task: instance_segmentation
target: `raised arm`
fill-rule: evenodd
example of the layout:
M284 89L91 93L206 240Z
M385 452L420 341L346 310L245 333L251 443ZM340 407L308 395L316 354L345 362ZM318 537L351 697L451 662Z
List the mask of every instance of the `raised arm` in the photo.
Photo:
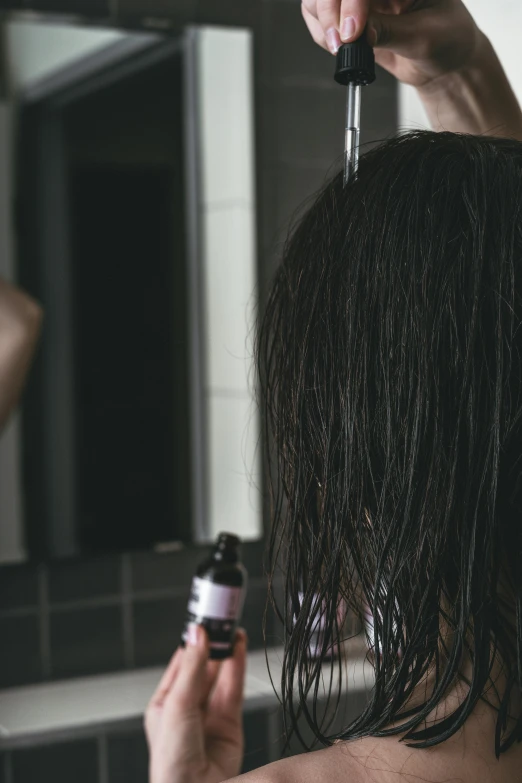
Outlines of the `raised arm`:
M315 41L334 54L340 44L359 38L367 24L367 38L375 48L376 62L402 82L416 87L434 130L513 137L522 140L522 112L504 71L489 40L478 27L461 0L303 0L302 9L304 19Z
M0 432L5 425L10 414L16 405L25 381L35 349L41 326L42 310L38 303L18 289L0 278Z

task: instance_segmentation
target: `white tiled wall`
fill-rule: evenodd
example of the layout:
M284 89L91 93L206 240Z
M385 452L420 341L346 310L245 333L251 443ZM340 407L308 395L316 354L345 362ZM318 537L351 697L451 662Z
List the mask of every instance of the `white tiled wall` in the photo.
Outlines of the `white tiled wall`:
M227 396L222 392L210 394L208 398L210 429L210 496L212 535L216 534L220 531L235 532L244 540L260 538L260 516L261 510L259 486L259 476L255 469L259 450L257 418L254 402L245 394Z
M61 25L24 22L11 22L6 25L6 49L13 89L20 89L81 58L124 38L125 34L114 30L92 29Z
M254 198L253 141L252 54L252 37L249 31L215 27L202 28L199 34L199 56L201 127L203 175L202 188L206 205L221 204L234 201L252 207Z
M522 104L522 62L519 51L520 47L520 31L522 24L522 5L519 0L466 0L465 4L480 28L488 37L493 45L510 81L512 87L518 99ZM410 130L416 128L429 128L429 123L421 102L414 88L400 84L399 89L399 127L403 130Z
M208 391L218 394L220 390L248 392L247 383L247 371L250 365L252 347L247 345L248 331L252 329L252 321L255 309L255 259L253 213L251 206L241 205L213 205L205 208L205 230L204 255L206 260L205 273L207 368Z
M256 313L256 284L252 50L252 36L248 31L216 27L201 29L198 41L198 81L201 154L201 224L203 228L203 266L205 309L206 390L209 449L209 535L212 539L220 531L236 532L242 539L257 539L262 534L260 480L259 420L253 396L252 343L254 320Z

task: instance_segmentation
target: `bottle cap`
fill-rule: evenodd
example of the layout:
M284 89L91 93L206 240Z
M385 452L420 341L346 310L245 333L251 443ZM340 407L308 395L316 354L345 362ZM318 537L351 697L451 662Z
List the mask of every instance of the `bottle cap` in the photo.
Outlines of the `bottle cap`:
M371 83L376 79L375 70L375 61L373 48L368 44L365 31L362 36L354 42L342 45L339 49L336 56L336 68L334 76L335 80L340 84L347 85L351 82L357 84L366 85Z
M228 562L235 563L238 559L238 554L237 550L241 542L239 537L230 533L222 532L218 535L214 551L214 558Z
M240 538L237 535L225 532L220 532L217 538L217 545L223 545L233 547L239 546L241 542Z

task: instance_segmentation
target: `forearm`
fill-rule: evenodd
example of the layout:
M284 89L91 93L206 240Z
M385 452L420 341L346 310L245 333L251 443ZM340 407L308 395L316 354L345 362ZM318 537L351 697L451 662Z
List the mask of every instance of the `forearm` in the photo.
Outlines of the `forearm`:
M4 281L0 279L0 431L17 403L25 382L40 332L42 316L42 309L33 299Z
M522 112L500 62L489 40L481 33L481 40L475 56L471 62L459 70L438 77L418 90L433 129L437 131L446 131L522 139Z

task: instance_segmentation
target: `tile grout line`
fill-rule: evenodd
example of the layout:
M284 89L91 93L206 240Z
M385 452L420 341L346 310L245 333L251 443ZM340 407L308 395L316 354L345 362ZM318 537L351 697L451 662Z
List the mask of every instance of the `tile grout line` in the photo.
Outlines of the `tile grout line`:
M120 592L104 596L98 596L86 599L78 599L68 602L56 602L48 605L48 611L57 614L96 608L106 606L119 606L123 603L120 585ZM131 601L145 602L170 598L186 598L188 590L186 585L166 587L136 589L129 592ZM23 617L40 616L41 610L39 601L34 607L18 607L0 610L0 619L15 617ZM255 577L249 577L249 587L256 588L267 588L266 577Z
M121 585L122 619L124 652L125 668L130 669L135 668L134 627L133 620L132 569L130 553L123 553L121 567Z
M45 565L40 564L38 568L38 578L39 596L40 634L39 642L42 671L44 679L50 679L52 672L52 667L50 637L49 602L48 585L48 573Z
M97 750L98 772L98 778L97 783L109 783L108 756L107 735L101 733L97 738Z

